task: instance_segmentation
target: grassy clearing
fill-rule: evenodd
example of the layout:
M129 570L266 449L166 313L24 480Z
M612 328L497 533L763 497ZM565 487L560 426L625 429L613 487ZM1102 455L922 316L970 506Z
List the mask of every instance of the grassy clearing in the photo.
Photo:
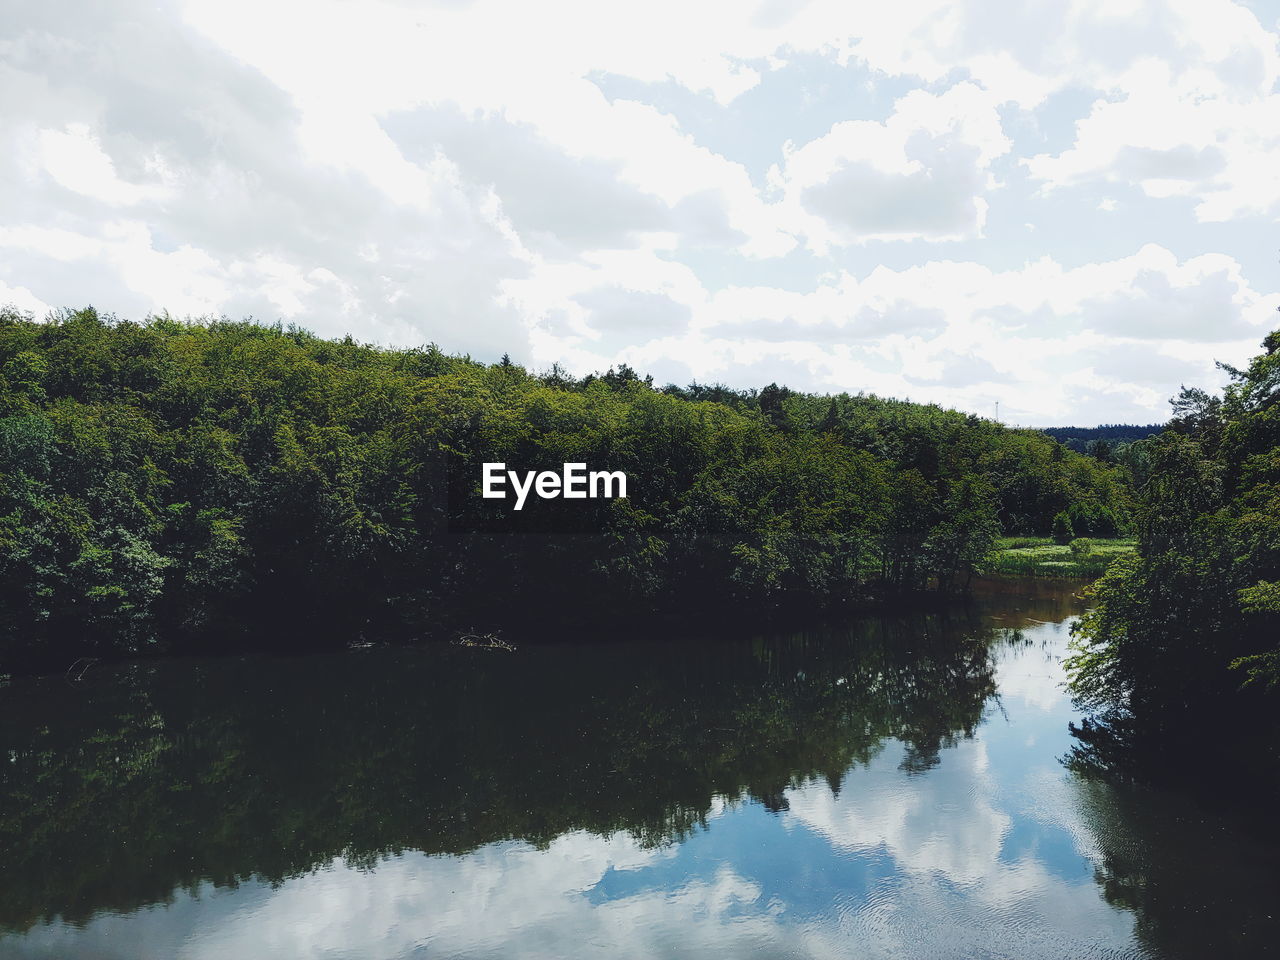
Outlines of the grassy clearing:
M1077 540L1071 545L1060 545L1047 537L1016 537L1001 539L988 561L985 572L999 576L1022 577L1047 577L1093 579L1099 577L1115 557L1136 550L1136 540L1131 538Z

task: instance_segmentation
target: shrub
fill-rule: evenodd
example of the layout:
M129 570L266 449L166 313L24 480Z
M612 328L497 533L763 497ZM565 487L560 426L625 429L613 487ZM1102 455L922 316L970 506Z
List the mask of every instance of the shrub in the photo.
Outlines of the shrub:
M1052 537L1055 542L1061 545L1066 545L1074 539L1074 530L1069 516L1064 512L1060 512L1054 516L1052 527Z
M1071 541L1070 545L1070 549L1073 559L1082 559L1092 554L1094 545L1092 540L1085 538L1078 538Z

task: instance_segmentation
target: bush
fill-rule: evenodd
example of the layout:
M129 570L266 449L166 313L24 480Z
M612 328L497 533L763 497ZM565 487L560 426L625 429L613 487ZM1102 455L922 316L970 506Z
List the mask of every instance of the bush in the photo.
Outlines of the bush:
M1052 527L1052 537L1055 542L1061 545L1065 545L1071 542L1075 537L1073 526L1069 516L1064 512L1060 512L1054 516Z
M1079 560L1091 555L1094 547L1093 541L1087 538L1078 538L1070 542L1070 550L1073 558Z

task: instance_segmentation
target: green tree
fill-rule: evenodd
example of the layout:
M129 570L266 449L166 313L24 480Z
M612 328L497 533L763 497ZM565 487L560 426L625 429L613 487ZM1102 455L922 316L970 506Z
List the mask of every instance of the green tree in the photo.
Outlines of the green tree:
M1138 504L1139 554L1116 562L1094 588L1096 603L1075 630L1076 653L1069 662L1073 689L1082 702L1105 713L1130 717L1135 723L1157 728L1200 722L1206 716L1234 716L1239 710L1255 710L1255 723L1275 714L1250 691L1240 693L1241 676L1229 667L1243 668L1255 688L1274 686L1280 674L1280 608L1274 587L1280 576L1280 420L1274 400L1280 372L1276 349L1280 339L1273 333L1263 342L1266 351L1243 370L1229 370L1232 381L1221 398L1186 388L1174 402L1174 429L1144 444L1149 470Z
M1045 532L1064 510L1098 534L1102 525L1131 523L1124 469L1071 453L1039 431L1010 430L960 412L862 394L810 395L772 384L757 392L697 383L660 391L627 364L578 379L557 368L537 377L509 359L490 365L428 347L399 350L317 337L298 327L226 321L179 322L166 314L131 323L90 309L57 313L48 322L0 309L0 655L27 668L61 666L87 652L189 651L344 643L358 637L415 637L498 618L609 620L661 610L692 616L715 610L870 601L912 591L962 590L996 532ZM501 461L522 472L580 462L631 477L627 500L538 500L521 512L479 496L480 464ZM1223 443L1246 442L1228 431Z
M1071 542L1075 535L1073 525L1069 514L1065 512L1060 512L1053 517L1052 537L1056 543L1065 545Z

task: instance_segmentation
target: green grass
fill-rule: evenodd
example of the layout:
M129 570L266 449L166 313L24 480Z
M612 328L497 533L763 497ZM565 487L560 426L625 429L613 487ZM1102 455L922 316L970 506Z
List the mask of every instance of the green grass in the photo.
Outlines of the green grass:
M1069 546L1057 544L1049 537L1014 537L1000 539L986 566L986 572L998 576L1021 577L1047 577L1091 579L1099 577L1116 557L1136 550L1136 540L1131 538L1111 539L1091 539L1092 547L1087 555L1074 555Z

